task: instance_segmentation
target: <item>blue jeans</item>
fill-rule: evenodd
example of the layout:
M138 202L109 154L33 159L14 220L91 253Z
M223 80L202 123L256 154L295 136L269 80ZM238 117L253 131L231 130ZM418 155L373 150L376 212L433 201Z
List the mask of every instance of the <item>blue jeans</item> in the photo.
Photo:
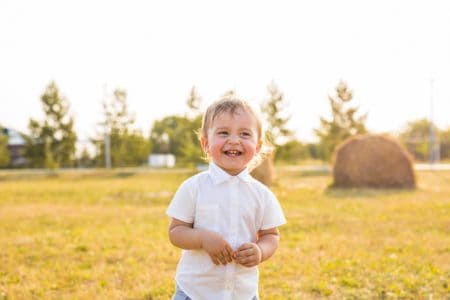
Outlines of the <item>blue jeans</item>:
M173 295L172 300L190 300L192 299L188 297L178 286L177 284L176 289L174 296Z
M177 286L176 285L176 290L174 295L172 299L173 300L192 300ZM258 300L258 298L259 297L255 296L251 299L254 300Z

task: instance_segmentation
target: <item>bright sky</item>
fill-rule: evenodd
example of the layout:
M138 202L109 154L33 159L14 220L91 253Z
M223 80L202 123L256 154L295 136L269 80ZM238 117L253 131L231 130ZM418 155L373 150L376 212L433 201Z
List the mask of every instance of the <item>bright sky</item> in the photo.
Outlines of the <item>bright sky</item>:
M367 127L376 132L397 131L409 121L430 116L433 102L433 119L440 128L450 127L450 2L445 0L401 1L332 1L244 1L240 0L216 1L199 0L187 1L118 1L2 0L0 6L0 124L27 132L28 118L43 118L40 96L49 82L54 79L70 104L79 138L86 139L95 134L96 124L103 118L101 105L105 89L110 92L116 88L124 88L128 93L129 110L136 113L137 127L148 135L153 121L168 115L187 111L186 100L192 86L196 86L205 106L232 88L245 99L258 103L267 97L267 85L273 80L284 94L293 117L289 125L302 140L313 140L313 128L319 127L319 116L330 116L328 96L342 78L354 92L354 104L360 106L360 112L368 112Z

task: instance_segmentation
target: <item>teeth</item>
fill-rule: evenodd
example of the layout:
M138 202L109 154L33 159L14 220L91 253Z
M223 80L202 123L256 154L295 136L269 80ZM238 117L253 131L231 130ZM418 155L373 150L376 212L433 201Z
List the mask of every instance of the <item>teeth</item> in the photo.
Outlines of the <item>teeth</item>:
M232 155L239 155L240 153L240 151L234 150L230 150L226 151L227 154Z

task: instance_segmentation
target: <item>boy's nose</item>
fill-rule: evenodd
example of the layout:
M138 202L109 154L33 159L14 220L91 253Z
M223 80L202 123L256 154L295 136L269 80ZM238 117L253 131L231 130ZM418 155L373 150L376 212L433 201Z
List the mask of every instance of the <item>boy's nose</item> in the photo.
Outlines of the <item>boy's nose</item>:
M239 137L234 135L231 135L229 138L229 143L239 143Z

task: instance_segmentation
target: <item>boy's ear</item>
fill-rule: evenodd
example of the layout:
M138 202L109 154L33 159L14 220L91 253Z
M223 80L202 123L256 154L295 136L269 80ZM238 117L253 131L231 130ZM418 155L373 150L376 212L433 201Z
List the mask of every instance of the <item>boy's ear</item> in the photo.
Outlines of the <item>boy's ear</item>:
M201 146L204 152L207 153L208 153L208 142L206 137L202 136L200 139Z
M259 153L261 149L263 144L263 140L261 139L259 140L258 140L256 148L256 153Z

